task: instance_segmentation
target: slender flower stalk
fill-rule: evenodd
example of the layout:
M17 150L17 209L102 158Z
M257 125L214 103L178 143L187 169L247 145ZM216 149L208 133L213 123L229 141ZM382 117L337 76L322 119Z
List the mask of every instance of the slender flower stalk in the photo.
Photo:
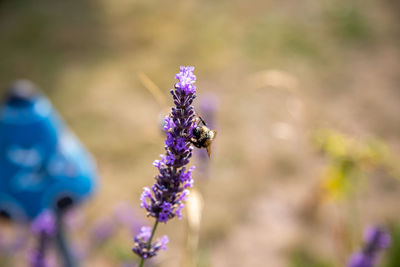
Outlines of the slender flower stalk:
M158 173L155 177L155 183L151 188L145 187L140 199L141 201L141 207L146 209L148 216L156 218L153 228L147 227L142 227L141 232L134 237L134 243L133 252L141 258L140 266L143 266L145 260L156 255L159 248L164 248L168 240L166 236L157 241L152 243L155 232L159 222L165 223L175 217L182 218L183 201L187 200L189 193L188 188L193 187L192 172L194 167L187 168L186 166L192 156L193 149L189 140L193 136L192 132L195 126L195 115L192 103L196 96L195 92L196 88L194 84L196 77L193 73L194 67L180 67L180 71L175 77L178 81L171 92L175 106L171 108L171 113L165 118L163 130L166 134L165 147L165 154L161 155L161 159L154 161L153 165L158 169Z
M391 238L389 234L384 230L378 227L371 227L366 230L364 240L365 244L361 251L359 251L351 255L348 265L348 267L372 267L376 266L378 259L379 253L380 251L389 247L391 242Z
M38 241L37 248L30 256L29 260L32 267L43 267L48 266L46 259L46 254L48 246L48 243L54 235L56 230L55 222L55 218L53 214L49 211L45 211L38 215L38 216L31 225L31 229L34 234L38 237Z

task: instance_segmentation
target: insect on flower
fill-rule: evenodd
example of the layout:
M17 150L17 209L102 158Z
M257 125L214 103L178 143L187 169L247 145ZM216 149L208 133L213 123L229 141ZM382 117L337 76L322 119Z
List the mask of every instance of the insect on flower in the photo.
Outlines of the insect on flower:
M203 119L199 116L197 116L195 120L196 120L196 127L192 130L193 135L194 136L190 138L190 142L195 146L198 148L206 148L209 158L211 155L211 146L217 134L218 133L214 130L210 130L207 126ZM204 125L199 125L202 124Z

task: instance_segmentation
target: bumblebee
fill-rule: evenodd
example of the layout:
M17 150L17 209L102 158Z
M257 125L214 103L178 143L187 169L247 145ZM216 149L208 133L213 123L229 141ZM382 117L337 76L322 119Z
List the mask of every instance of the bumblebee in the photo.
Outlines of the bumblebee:
M217 134L218 133L214 130L210 130L207 126L203 119L199 116L198 115L197 120L198 121L199 121L196 126L193 130L192 135L193 133L193 137L189 141L196 147L201 149L202 148L206 148L209 158L211 155L211 145ZM200 125L201 122L204 125Z

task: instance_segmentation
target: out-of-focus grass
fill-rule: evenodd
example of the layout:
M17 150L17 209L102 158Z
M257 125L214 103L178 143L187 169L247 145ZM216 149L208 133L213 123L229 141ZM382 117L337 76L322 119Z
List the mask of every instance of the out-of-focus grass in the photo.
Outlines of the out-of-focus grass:
M334 266L320 259L308 251L300 249L291 252L290 258L290 262L289 266L292 267L332 267Z
M52 90L56 78L60 70L70 63L77 60L81 62L88 60L96 61L99 57L99 45L105 43L98 40L105 38L104 31L100 37L99 31L104 25L94 1L72 1L55 3L47 0L28 2L16 0L18 1L4 1L0 2L1 25L0 30L4 41L0 43L0 53L2 57L2 63L0 67L0 84L2 88L13 80L21 77L29 78L42 85L46 90Z
M353 2L345 1L337 1L333 7L328 11L327 18L329 24L335 34L345 42L356 43L364 43L373 40L373 23L366 15L362 3Z
M399 266L400 264L400 260L399 256L400 252L400 225L398 222L397 224L393 224L390 229L391 241L391 245L389 249L385 254L385 259L386 259L382 265L384 267L392 267Z
M272 59L278 55L284 57L300 57L307 60L321 60L323 56L321 50L322 44L318 42L318 36L312 35L310 30L303 25L296 25L280 18L273 18L266 16L261 18L261 21L253 23L250 28L248 35L243 41L243 44L249 55L256 60L261 60Z

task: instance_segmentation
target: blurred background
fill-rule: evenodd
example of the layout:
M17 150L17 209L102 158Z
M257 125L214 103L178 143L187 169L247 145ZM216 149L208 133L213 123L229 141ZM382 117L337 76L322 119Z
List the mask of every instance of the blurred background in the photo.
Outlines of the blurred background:
M392 233L392 248L385 253L380 266L400 266L400 194L398 157L400 153L400 4L395 0L268 1L254 0L185 1L125 0L36 1L0 0L0 93L15 79L25 78L33 81L48 97L69 126L96 159L99 176L99 186L95 195L79 209L82 225L79 230L70 229L78 248L80 236L97 220L113 216L114 208L122 202L132 205L137 221L146 221L144 210L139 209L139 198L143 187L152 185L157 170L151 164L163 151L163 137L159 128L159 115L167 113L172 102L170 94L179 65L194 65L197 78L197 111L211 104L214 127L218 132L207 172L194 171L195 186L204 199L199 242L190 264L185 263L185 220L174 220L160 227L157 235L168 234L170 239L167 251L160 254L153 264L157 266L268 266L313 267L344 266L350 254L361 247L363 230L367 225L384 224ZM118 266L137 259L131 251L133 235L123 230L83 260L83 266ZM4 256L0 266L26 266L25 257ZM203 158L196 156L193 163L201 164Z

